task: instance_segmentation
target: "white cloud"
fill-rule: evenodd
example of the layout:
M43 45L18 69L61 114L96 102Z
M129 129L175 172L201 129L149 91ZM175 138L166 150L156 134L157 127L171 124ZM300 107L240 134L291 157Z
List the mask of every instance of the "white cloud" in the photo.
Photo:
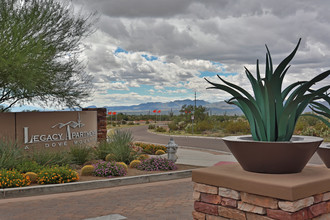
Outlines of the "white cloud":
M254 74L256 60L259 59L261 72L264 72L265 55L266 51L264 44L266 43L270 49L275 66L293 50L299 38L303 38L301 45L284 82L285 86L298 80L311 78L317 74L329 69L330 51L330 26L329 22L330 16L327 10L330 6L330 2L317 0L311 4L308 0L278 1L241 0L237 1L225 0L207 0L203 1L189 0L176 1L172 0L167 1L157 0L127 1L103 0L94 1L84 0L76 0L74 4L81 5L88 9L98 10L100 14L99 30L86 41L86 49L83 54L87 62L87 71L94 75L94 83L97 90L90 104L97 103L101 106L106 105L106 99L111 97L112 103L119 103L136 104L153 100L157 101L153 94L160 92L169 100L177 99L178 95L191 97L191 91L197 91L199 98L210 101L218 101L230 97L226 93L213 90L205 90L209 86L200 76L200 71L239 73L225 78L250 91L252 90L244 73L244 65ZM149 85L149 93L131 93L132 88L141 88ZM121 91L127 91L127 94L116 94L108 95L106 90ZM118 46L130 52L113 54ZM141 55L156 56L158 60L148 61ZM216 82L221 82L215 77L206 77ZM327 78L321 85L330 84ZM223 65L215 65L211 62L217 62Z

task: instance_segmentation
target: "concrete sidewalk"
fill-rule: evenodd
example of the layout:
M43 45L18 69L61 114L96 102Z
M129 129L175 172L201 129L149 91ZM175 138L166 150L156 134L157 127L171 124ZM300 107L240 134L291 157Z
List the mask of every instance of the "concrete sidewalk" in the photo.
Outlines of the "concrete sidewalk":
M198 166L206 167L213 166L219 163L220 162L237 162L237 161L232 154L225 152L214 151L208 150L201 150L182 147L180 148L179 146L177 153L178 158L176 162L176 163L180 164L184 164Z

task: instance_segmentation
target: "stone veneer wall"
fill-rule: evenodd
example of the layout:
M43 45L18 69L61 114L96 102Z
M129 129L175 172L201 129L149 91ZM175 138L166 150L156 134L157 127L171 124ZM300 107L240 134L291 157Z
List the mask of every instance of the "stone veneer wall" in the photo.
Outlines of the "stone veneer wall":
M97 111L97 138L98 142L105 140L106 140L107 136L107 121L106 116L107 112L106 108L84 108L81 110L86 111Z
M305 219L326 220L330 220L330 192L323 193L294 201L287 201L238 191L227 188L218 187L210 185L195 183L193 192L194 204L193 219L198 220L222 220L226 219L249 220L268 220L272 219L287 220Z

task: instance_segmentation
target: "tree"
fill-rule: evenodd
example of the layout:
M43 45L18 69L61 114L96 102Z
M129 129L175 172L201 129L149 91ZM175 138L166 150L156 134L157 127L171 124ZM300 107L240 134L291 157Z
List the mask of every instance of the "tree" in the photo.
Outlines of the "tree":
M27 1L15 0L0 0L0 105L6 104L5 110L10 108L17 103L37 103L41 105L76 107L83 101L87 99L91 90L91 78L84 70L84 66L79 59L79 55L82 50L81 41L92 33L92 26L96 19L95 13L86 14L74 12L71 4L66 1L46 0L31 0Z
M197 121L202 121L206 119L207 115L207 108L202 106L201 105L195 108L194 107L193 105L186 105L186 104L182 106L180 111L179 111L180 113L185 115L185 118L187 123L191 120L191 116L194 115L194 119L197 123Z

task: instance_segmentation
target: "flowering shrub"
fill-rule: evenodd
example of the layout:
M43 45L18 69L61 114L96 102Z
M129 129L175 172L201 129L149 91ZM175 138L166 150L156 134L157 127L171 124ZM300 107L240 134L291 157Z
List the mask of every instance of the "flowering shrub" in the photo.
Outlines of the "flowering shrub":
M161 145L149 144L137 142L137 143L134 144L137 146L138 146L142 148L144 153L150 154L154 154L153 155L159 150L163 150L166 154L167 148L165 146Z
M120 176L124 176L127 174L127 170L125 169L123 165L117 164L117 163L112 161L110 162L101 161L92 165L96 168L95 169L93 173L95 176L106 177Z
M137 167L138 170L153 171L163 171L172 170L176 170L177 168L174 162L165 158L157 157L153 157L155 158L152 158L142 161Z
M77 172L68 168L69 167L66 166L62 167L52 167L43 169L42 171L38 173L38 179L37 183L40 184L53 184L66 183L75 181L79 180L79 177Z
M28 176L25 176L19 172L15 170L7 170L4 169L0 170L0 188L20 187L31 185L30 184L30 180Z

